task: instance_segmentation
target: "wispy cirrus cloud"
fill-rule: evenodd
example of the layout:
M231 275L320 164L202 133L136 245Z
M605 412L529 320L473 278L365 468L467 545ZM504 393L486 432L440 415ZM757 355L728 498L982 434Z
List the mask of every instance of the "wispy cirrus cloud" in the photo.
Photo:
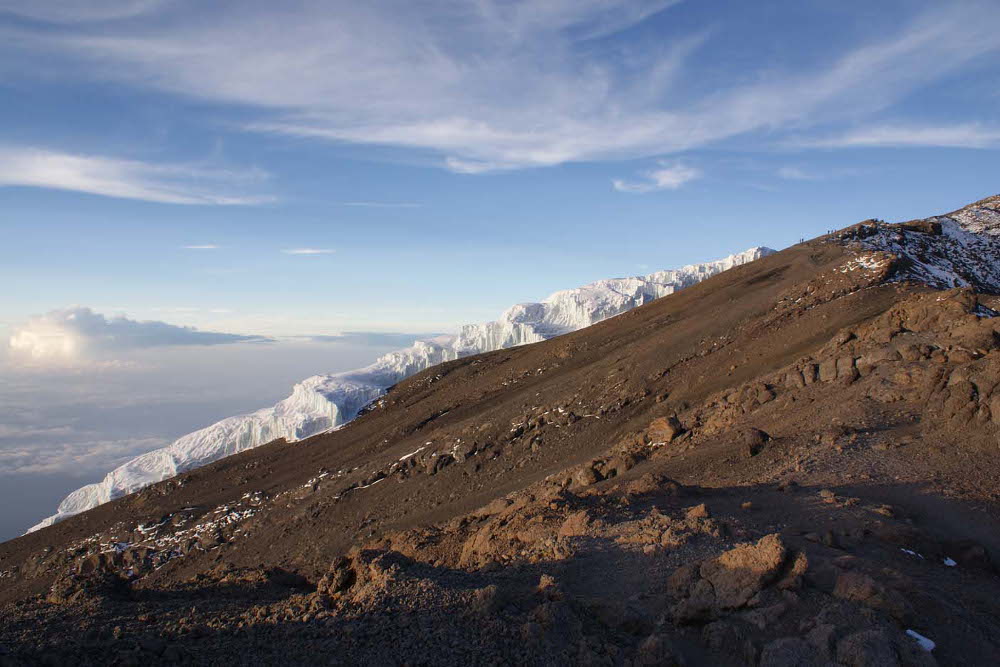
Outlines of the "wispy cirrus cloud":
M819 180L818 176L814 173L797 166L782 166L777 171L777 175L781 178L787 180L808 181Z
M290 255L302 255L306 256L317 255L324 255L333 254L336 250L327 248L317 248L306 247L302 248L282 249L282 253Z
M826 181L844 178L856 177L877 171L870 167L818 167L794 165L786 165L777 169L776 174L780 179L791 181L813 182Z
M185 164L160 164L105 156L76 154L40 148L0 146L0 187L32 187L74 191L110 197L171 204L198 205L255 205L273 201L274 197L245 193L251 187L257 187L268 175L258 170L232 170Z
M352 207L375 208L418 208L423 205L419 203L409 202L390 202L368 201L352 201L350 202L341 202L342 206Z
M672 164L661 163L661 167L641 173L641 180L635 181L629 181L617 179L612 182L614 189L625 193L646 193L665 190L676 190L686 184L703 176L702 170L679 163Z
M511 2L496 0L405 3L388 0L334 5L316 0L302 0L291 13L265 0L211 3L177 0L172 21L133 21L96 30L6 30L20 49L71 58L73 73L257 109L257 117L240 125L251 131L316 138L334 142L413 149L444 168L463 173L481 173L582 161L627 159L676 153L756 132L769 136L858 120L887 109L911 93L1000 48L1000 7L994 2L919 3L870 41L833 42L820 58L728 70L711 61L714 31L708 28L610 46L609 38L671 10L678 0ZM691 73L707 59L714 77L711 86L691 84Z
M201 244L199 245L188 245L182 246L183 249L196 250L212 250L220 248L215 244Z
M885 125L855 129L838 135L833 136L794 140L790 144L796 147L817 148L913 147L941 147L978 149L995 148L1000 146L1000 128L993 128L977 124L959 124L944 126Z
M48 0L41 2L34 0L4 0L0 5L0 12L10 12L29 19L58 23L89 22L116 20L131 18L152 12L165 4L165 0L89 0L83 3L76 0Z

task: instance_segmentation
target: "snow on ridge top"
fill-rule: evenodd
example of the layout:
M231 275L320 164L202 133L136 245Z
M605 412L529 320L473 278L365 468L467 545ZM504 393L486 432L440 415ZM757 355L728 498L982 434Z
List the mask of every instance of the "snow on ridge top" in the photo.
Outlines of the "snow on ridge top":
M579 288L556 292L542 302L518 304L508 309L497 321L463 326L458 335L442 336L415 342L411 347L388 353L367 367L335 374L311 376L294 386L291 395L275 405L249 414L231 417L184 436L167 447L138 456L110 472L102 481L77 489L59 504L56 514L33 526L29 532L51 525L63 519L194 468L280 438L292 442L343 426L394 384L429 367L464 356L541 341L585 327L681 289L729 269L776 252L769 248L757 247L720 260L637 277L603 280Z
M841 237L849 242L857 242L862 249L888 252L898 257L897 268L891 280L920 282L935 288L971 287L982 292L1000 294L1000 196L994 196L975 203L949 214L892 225L880 222L860 224L854 232Z
M955 220L967 231L978 234L986 234L992 236L1000 236L1000 194L979 201L943 217Z

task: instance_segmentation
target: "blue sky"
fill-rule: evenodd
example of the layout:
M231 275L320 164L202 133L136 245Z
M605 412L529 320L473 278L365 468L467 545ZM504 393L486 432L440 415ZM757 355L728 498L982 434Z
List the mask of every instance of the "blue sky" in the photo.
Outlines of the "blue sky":
M238 334L310 335L348 331L444 331L466 322L492 319L507 305L605 277L636 274L716 258L759 244L777 247L870 217L903 219L943 212L996 192L1000 120L1000 6L996 2L660 1L616 3L605 0L387 2L120 0L64 1L0 0L0 281L0 324L11 332L32 316L72 306Z

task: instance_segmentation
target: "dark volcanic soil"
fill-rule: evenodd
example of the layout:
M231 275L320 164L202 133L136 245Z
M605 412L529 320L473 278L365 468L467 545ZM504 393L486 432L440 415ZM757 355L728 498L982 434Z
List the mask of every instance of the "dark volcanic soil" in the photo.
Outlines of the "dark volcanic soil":
M270 664L303 661L379 664L652 664L873 665L994 664L1000 661L1000 582L992 564L1000 549L997 515L1000 430L1000 319L984 316L1000 302L996 296L894 281L902 267L891 261L859 265L850 232L801 244L577 333L542 343L447 363L406 380L347 428L294 444L275 442L186 474L0 546L0 664L165 662ZM936 642L928 652L912 633Z

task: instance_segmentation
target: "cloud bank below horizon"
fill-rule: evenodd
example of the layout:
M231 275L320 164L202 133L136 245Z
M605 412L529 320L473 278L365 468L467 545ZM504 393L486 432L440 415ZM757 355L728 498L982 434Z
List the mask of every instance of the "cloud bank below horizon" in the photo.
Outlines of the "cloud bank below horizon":
M118 353L138 349L173 346L205 346L253 342L269 342L273 339L262 336L203 331L190 327L173 325L160 321L139 321L120 316L109 318L86 307L73 307L53 311L32 318L12 332L8 344L15 359L38 363L72 363L96 359L115 358Z

